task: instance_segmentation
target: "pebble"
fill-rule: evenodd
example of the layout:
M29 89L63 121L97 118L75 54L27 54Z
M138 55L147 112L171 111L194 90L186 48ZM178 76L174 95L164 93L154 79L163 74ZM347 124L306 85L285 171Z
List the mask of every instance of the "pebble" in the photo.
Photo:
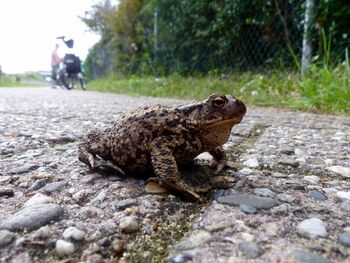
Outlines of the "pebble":
M265 230L267 235L270 236L277 236L279 231L279 227L278 224L274 223L275 222L270 222L265 225Z
M296 197L293 196L288 194L282 193L280 194L279 194L276 196L278 200L284 202L291 203L295 201Z
M273 175L272 176L276 178L286 178L289 176L287 175L282 173L276 172L275 172L271 174Z
M290 259L294 260L290 262L301 263L331 263L333 262L325 258L320 255L313 253L301 250L294 250L296 251L292 251L288 256L288 259ZM288 260L286 261L289 262Z
M56 248L56 253L61 257L70 255L75 251L75 247L73 243L63 240L57 240L56 243L55 250Z
M297 233L303 236L311 239L315 239L319 237L326 237L327 235L327 231L323 222L323 221L318 218L311 218L303 221L298 224L296 229Z
M0 225L0 229L5 229L13 231L23 230L24 229L33 230L45 225L49 224L52 220L56 220L62 215L64 211L62 207L56 204L43 204L41 205L30 206L21 210L2 221Z
M299 162L291 159L286 158L284 159L280 159L278 162L278 164L285 166L294 168L298 168L299 166Z
M340 236L339 234L339 238L338 238L341 244L347 247L350 247L350 232L346 232L342 233Z
M24 205L24 207L27 207L37 205L44 204L53 203L53 199L45 195L40 193L37 193L29 199Z
M250 205L244 204L240 204L240 207L241 211L242 211L247 214L255 214L257 213L257 209L254 207Z
M247 160L242 164L245 166L251 168L257 168L259 167L259 163L257 159L256 158L252 158Z
M21 174L26 173L39 168L40 166L37 164L25 164L25 165L11 169L8 173L11 174Z
M122 254L125 248L125 243L124 241L120 239L117 239L112 242L113 251L118 255Z
M217 199L218 202L235 206L240 206L238 205L244 204L252 206L258 209L269 209L278 204L278 202L271 198L267 197L261 197L253 195L231 195L229 196L224 196Z
M23 252L15 256L14 257L10 262L13 263L32 263L31 258L30 260L30 256L27 252Z
M122 222L121 222L119 226L122 232L125 233L131 233L135 232L139 230L139 224L136 217L134 216L126 216Z
M190 263L194 261L192 261L193 257L191 254L187 253L182 253L180 254L179 254L170 259L170 262L173 263Z
M350 192L342 191L338 191L336 194L338 197L343 199L350 200Z
M60 190L69 184L68 183L67 181L57 181L59 182L54 182L46 184L43 188L42 191L47 194L51 194L52 193Z
M190 235L190 236L184 239L175 245L175 249L178 250L187 250L195 248L206 243L210 240L212 239L211 233L205 230L194 230Z
M0 230L0 248L3 247L7 246L8 245L13 242L13 241L15 238L15 234L7 230Z
M69 240L71 239L77 241L82 241L86 235L84 231L77 229L79 228L73 227L68 227L63 233L63 237L65 240Z
M241 238L246 241L251 242L253 242L255 239L254 235L251 234L247 232L242 232L241 234Z
M342 201L341 208L344 210L350 212L350 201L344 201L343 203Z
M40 227L33 235L34 238L42 239L46 239L52 236L52 232L49 226L47 224L46 226Z
M256 188L255 190L254 188L254 193L258 196L269 197L273 198L275 195L274 191L273 193L269 188Z
M327 170L342 176L346 178L350 178L350 167L336 166L331 166L326 168Z
M102 204L105 199L107 195L106 196L106 191L102 190L100 193L89 202L89 205L96 206L100 205L101 204Z
M7 197L5 198L13 197L14 195L14 190L10 188L6 187L0 187L0 197Z
M248 258L256 258L263 254L264 251L263 250L260 246L254 243L246 241L241 241L238 246L240 250L241 250L243 255Z
M35 191L45 186L49 181L49 179L47 178L41 178L43 179L39 179L34 182L28 190L29 191Z
M320 177L311 175L312 176L305 176L304 175L303 180L306 182L313 185L316 185L320 183Z
M133 198L130 198L126 199L119 201L114 204L116 210L123 210L127 208L132 206L136 206L138 203L137 199Z
M319 191L315 190L312 190L308 192L308 198L319 201L324 201L328 199L324 194Z

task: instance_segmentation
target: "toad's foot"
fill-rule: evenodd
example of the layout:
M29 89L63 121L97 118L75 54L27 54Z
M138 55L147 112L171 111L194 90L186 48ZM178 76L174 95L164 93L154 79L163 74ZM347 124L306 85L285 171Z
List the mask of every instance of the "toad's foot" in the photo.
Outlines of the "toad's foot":
M125 175L124 171L120 168L109 161L107 161L97 157L94 155L86 151L81 151L80 149L79 154L79 160L87 165L94 171L98 170L100 168L105 168L110 169L121 175Z

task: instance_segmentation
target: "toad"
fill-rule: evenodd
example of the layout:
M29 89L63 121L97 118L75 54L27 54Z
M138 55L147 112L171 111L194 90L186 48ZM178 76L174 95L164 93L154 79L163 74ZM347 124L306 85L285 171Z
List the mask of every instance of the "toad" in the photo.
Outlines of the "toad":
M185 105L171 107L159 105L142 107L125 114L116 120L113 126L105 130L94 129L85 136L79 146L79 160L87 165L93 170L100 168L111 168L121 174L140 174L152 169L159 183L165 187L184 194L195 199L200 199L199 193L203 193L215 188L226 188L232 186L233 180L227 176L221 176L220 180L214 180L208 179L203 185L195 186L190 185L184 181L177 167L192 162L195 157L204 152L209 152L217 161L217 171L222 170L226 163L224 151L222 145L226 143L231 133L232 127L236 124L240 123L246 112L246 107L242 102L230 95L214 94L202 101L196 102Z

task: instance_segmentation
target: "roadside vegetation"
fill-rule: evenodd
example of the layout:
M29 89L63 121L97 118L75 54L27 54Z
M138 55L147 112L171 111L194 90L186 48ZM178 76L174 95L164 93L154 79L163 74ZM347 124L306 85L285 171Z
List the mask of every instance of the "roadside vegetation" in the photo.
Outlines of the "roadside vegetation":
M350 115L350 68L348 63L344 63L333 69L322 67L312 66L309 73L302 77L298 74L292 72L274 71L263 74L250 72L226 74L211 74L204 76L188 76L186 77L175 74L165 77L141 76L133 76L123 77L115 75L110 75L88 83L88 90L94 90L108 92L123 93L136 96L140 95L149 96L171 97L185 99L199 99L204 98L212 93L219 92L235 95L247 103L264 106L281 106L299 110L328 113L345 114Z
M18 74L3 74L5 73L0 74L0 87L19 87L42 86L47 85L47 84L43 78L39 73L35 72L26 72L28 73Z

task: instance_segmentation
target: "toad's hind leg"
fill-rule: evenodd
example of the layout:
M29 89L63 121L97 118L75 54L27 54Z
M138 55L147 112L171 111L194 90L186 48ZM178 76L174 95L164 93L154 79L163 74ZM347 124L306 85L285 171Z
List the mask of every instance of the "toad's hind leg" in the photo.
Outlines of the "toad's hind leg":
M182 180L177 165L175 158L173 155L173 151L176 145L180 145L185 143L183 138L181 136L173 135L163 136L156 139L151 143L151 157L153 168L155 173L159 178L162 184L169 188L182 193L191 198L197 199L201 199L197 193L207 192L211 189L205 186L201 187L194 187L187 184Z

